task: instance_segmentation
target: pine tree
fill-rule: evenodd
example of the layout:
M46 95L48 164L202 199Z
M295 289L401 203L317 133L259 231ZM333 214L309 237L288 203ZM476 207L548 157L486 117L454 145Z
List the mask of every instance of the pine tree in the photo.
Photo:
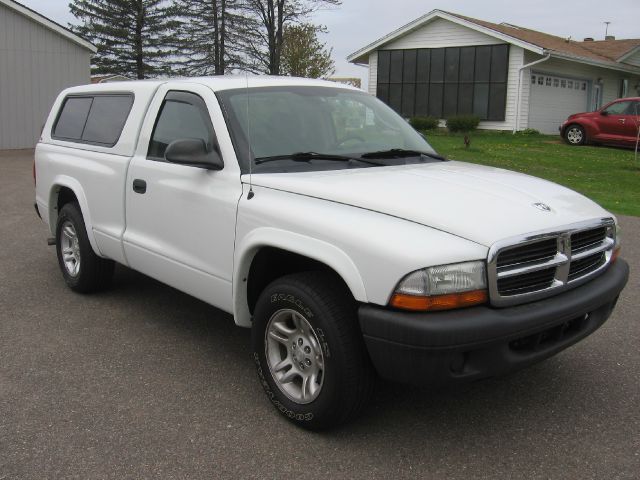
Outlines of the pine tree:
M223 75L227 70L243 66L243 62L239 36L245 30L247 19L238 13L237 7L240 0L176 0L176 10L181 20L180 37L180 54L182 58L180 72L187 75Z
M92 73L105 74L118 74L140 79L170 74L172 61L174 57L177 40L175 31L178 26L175 16L174 8L164 0L72 0L69 6L71 13L83 23L70 28L96 45L98 50L92 61Z

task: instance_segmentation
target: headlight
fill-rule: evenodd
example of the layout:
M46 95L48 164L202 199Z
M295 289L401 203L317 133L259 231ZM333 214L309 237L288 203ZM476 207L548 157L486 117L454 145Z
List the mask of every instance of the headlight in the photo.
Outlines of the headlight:
M486 303L488 298L486 280L486 270L484 261L473 261L426 268L410 273L399 282L391 299L390 305L401 309L419 311L453 309Z

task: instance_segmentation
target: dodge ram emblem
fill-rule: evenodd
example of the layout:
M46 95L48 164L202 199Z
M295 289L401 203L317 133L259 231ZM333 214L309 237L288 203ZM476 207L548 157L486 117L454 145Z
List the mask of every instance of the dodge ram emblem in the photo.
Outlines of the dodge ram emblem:
M551 209L547 204L539 202L540 203L535 203L532 205L542 211L549 212L551 211Z

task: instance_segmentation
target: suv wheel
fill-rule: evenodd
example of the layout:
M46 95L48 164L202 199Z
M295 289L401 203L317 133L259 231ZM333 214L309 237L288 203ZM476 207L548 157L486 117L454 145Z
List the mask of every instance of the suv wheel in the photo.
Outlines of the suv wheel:
M259 377L267 396L281 414L298 425L311 430L319 430L345 423L355 417L364 407L371 394L374 380L373 371L357 322L357 306L344 286L333 275L322 272L309 272L285 276L274 281L261 293L256 306L252 329L252 344Z
M568 126L565 130L565 138L567 142L571 145L584 145L586 140L584 128L576 124L573 124Z
M96 291L106 288L110 283L114 269L114 262L97 256L90 245L82 215L77 203L67 203L60 209L56 227L56 248L59 267L68 286L75 291L85 293Z

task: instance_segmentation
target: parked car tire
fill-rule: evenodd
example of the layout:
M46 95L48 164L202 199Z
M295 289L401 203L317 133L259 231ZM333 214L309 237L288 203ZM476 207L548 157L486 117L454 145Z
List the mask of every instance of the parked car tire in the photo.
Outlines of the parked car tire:
M564 137L567 143L574 146L584 145L586 142L586 133L583 127L577 124L571 124L565 128Z
M310 430L321 430L348 422L360 413L371 395L374 383L374 374L357 321L357 305L342 282L333 275L325 272L305 272L286 276L274 281L261 293L255 309L252 330L252 345L259 378L268 397L279 412L295 424Z
M63 276L68 286L75 291L85 293L99 291L109 286L113 275L114 267L114 261L104 259L95 254L87 236L85 224L79 205L75 203L66 203L59 212L56 228L56 247L58 262Z

